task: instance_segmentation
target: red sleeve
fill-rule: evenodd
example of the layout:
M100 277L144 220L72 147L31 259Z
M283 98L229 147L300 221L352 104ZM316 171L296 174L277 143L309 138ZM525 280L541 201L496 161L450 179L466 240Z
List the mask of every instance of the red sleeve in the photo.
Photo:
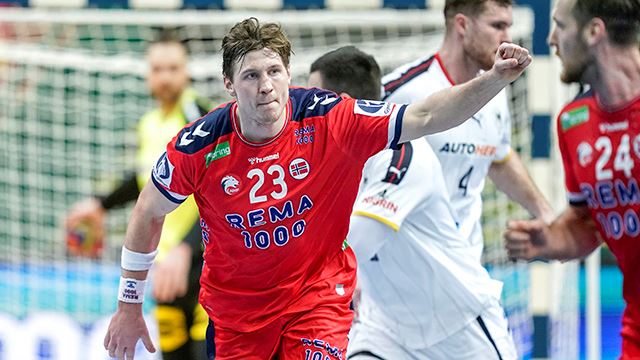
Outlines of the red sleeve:
M403 105L369 100L358 100L350 98L346 98L337 105L326 114L330 131L334 139L346 154L353 154L355 158L367 159L385 148L397 148L400 136L404 112L407 105Z
M151 179L155 186L170 200L176 203L181 203L191 194L195 191L195 186L192 179L197 179L196 172L197 167L194 163L195 157L180 151L176 149L176 141L178 141L178 135L172 139L172 141L167 145L166 152L162 154L153 169Z
M573 159L578 154L573 154L567 145L566 134L561 125L560 115L557 120L557 130L559 147L562 159L565 178L565 184L569 203L574 204L579 204L585 202L587 198L581 191L575 177L572 163Z

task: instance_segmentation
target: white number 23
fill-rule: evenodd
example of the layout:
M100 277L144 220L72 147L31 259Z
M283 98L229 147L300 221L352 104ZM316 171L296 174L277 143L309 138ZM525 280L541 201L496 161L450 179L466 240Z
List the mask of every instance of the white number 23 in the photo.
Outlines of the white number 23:
M288 189L287 185L284 179L286 172L280 165L271 165L267 170L267 174L272 176L272 185L280 187L279 191L273 191L269 194L275 199L281 199L286 196ZM253 168L247 173L247 177L251 179L257 177L258 179L251 189L249 195L251 204L264 202L267 201L267 195L256 195L265 182L265 173L260 169Z

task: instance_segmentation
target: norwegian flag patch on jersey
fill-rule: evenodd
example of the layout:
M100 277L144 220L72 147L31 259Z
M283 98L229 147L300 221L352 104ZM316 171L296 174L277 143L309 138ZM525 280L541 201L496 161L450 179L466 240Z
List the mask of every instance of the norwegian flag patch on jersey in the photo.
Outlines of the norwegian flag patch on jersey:
M289 167L289 171L291 176L296 179L299 180L306 178L309 173L310 169L308 162L304 159L300 158L295 158L297 159L292 160Z

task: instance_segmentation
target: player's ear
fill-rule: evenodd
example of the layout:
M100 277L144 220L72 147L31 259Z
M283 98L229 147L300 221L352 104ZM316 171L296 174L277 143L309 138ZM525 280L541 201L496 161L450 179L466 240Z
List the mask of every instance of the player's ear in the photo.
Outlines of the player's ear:
M223 79L225 89L229 95L235 98L236 98L236 92L234 88L234 86L232 82L229 78L225 76Z
M606 36L606 27L602 19L596 17L591 19L585 26L583 31L583 35L588 45L594 45L598 43L603 40Z
M467 30L468 24L468 17L461 13L457 13L454 17L453 23L454 23L455 32L460 35L464 36Z
M286 68L287 73L288 77L288 83L291 84L291 79L292 81L290 66L289 64Z

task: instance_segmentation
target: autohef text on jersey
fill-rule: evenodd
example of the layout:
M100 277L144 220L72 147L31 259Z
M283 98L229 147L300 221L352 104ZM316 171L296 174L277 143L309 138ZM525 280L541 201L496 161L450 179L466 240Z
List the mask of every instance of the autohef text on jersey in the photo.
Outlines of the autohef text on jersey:
M478 145L471 143L452 143L446 142L439 150L439 152L458 154L467 154L471 155L473 154L481 156L492 156L496 154L497 148L491 145Z

